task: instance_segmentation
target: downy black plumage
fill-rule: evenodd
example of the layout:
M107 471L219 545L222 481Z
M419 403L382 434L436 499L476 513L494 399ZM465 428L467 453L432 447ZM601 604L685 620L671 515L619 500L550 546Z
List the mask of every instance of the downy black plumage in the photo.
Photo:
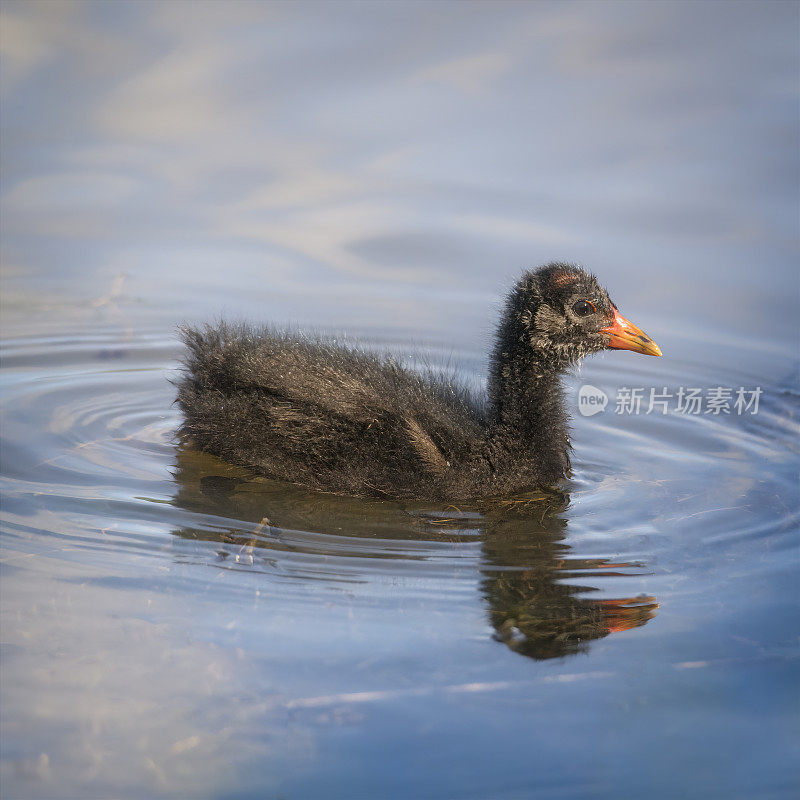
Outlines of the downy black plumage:
M328 340L242 325L181 329L188 351L176 398L185 418L180 432L195 447L263 475L324 491L356 496L456 500L505 495L536 486L551 485L570 471L570 448L560 375L582 357L609 347L660 355L657 344L621 316L594 276L571 264L555 263L524 274L507 297L491 355L487 397L476 397L453 377L419 373L403 368L394 358L346 348Z

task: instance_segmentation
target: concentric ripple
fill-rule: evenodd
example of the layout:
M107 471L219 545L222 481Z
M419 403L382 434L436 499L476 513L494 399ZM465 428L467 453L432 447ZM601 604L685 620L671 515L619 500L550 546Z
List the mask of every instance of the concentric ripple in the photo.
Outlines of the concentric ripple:
M173 435L180 419L172 401L178 354L175 339L160 332L129 333L107 330L85 335L11 340L3 348L4 429L3 440L5 549L101 563L127 557L193 568L193 580L206 581L197 568L251 575L225 584L232 596L258 585L259 595L293 603L318 598L319 592L347 591L366 608L400 592L410 601L439 604L481 598L498 641L537 659L574 652L593 639L645 624L655 613L659 585L667 572L687 569L687 550L669 546L676 534L718 544L781 536L794 518L775 498L784 495L792 458L792 393L767 387L759 416L616 415L611 407L602 417L575 418L575 473L565 498L521 497L490 507L457 508L358 501L321 495L253 477L242 470L180 447ZM612 394L619 385L674 386L688 377L681 364L614 363L604 359L578 377Z

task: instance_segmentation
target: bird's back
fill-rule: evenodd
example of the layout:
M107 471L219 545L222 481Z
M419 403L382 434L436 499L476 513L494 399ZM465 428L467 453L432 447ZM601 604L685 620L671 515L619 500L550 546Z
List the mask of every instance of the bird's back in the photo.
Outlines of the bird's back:
M197 447L267 476L337 493L398 497L435 496L453 488L454 477L474 461L485 436L482 406L452 377L419 374L405 369L394 359L295 334L224 324L203 329L183 328L183 337L188 349L185 375L179 384L178 401L184 413L183 431Z

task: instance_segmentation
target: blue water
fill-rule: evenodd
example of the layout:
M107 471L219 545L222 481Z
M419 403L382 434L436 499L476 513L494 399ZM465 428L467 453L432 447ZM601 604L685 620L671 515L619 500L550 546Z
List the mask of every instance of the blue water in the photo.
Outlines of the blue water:
M800 789L798 699L798 301L797 4L791 3L169 3L6 4L3 47L2 328L0 787L7 798L465 798L793 798ZM535 493L491 506L356 501L260 479L176 442L177 324L226 317L332 332L405 359L453 366L480 391L496 313L520 270L557 258L584 263L601 277L622 312L659 342L662 360L614 351L588 360L567 380L575 472L554 494ZM577 398L585 385L609 398L604 411L584 417ZM732 390L728 413L705 413L716 389ZM760 391L758 411L735 409L736 390ZM701 414L679 410L677 395L699 388ZM628 388L645 398L639 413L618 413ZM647 411L651 391L668 394L667 409Z

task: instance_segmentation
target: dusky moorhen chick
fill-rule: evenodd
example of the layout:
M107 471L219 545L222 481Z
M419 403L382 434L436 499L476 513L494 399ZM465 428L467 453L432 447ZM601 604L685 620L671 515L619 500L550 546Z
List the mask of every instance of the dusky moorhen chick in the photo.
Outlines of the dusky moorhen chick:
M662 353L654 341L622 317L595 277L575 265L555 263L524 273L507 298L491 356L487 397L476 397L454 378L405 370L394 358L343 347L332 341L242 325L182 329L188 352L184 375L178 385L178 403L185 417L180 431L193 446L262 475L332 493L386 498L463 500L505 495L533 487L551 485L570 471L569 438L560 375L583 357L610 347L658 356Z

